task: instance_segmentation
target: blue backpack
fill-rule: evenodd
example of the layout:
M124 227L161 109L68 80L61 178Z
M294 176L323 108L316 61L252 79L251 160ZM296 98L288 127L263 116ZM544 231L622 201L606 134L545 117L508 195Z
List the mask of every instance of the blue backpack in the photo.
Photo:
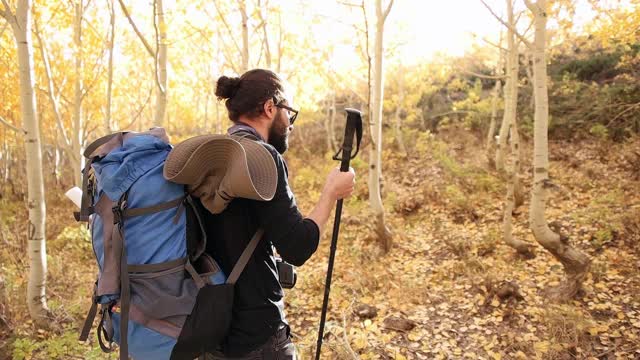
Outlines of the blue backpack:
M89 222L93 248L99 269L92 297L93 301L80 335L80 341L86 341L96 316L99 315L98 342L103 351L112 352L112 342L120 344L120 360L126 360L130 354L135 360L193 359L206 351L215 349L225 336L230 324L234 284L260 239L262 232L258 231L232 271L233 277L228 279L214 260L205 251L207 236L201 218L202 211L206 211L198 201L187 194L184 185L168 182L163 176L163 164L172 147L168 142L163 129L156 128L144 133L116 133L100 138L87 147L84 154L89 161L83 172L83 197L80 211L75 214L77 220Z

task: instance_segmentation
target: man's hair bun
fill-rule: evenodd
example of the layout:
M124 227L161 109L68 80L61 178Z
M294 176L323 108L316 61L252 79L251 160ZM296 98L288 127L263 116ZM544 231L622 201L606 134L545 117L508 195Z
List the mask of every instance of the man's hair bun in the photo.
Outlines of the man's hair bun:
M220 99L228 99L233 97L237 92L239 88L241 79L238 77L233 77L221 76L217 81L216 89L214 94Z

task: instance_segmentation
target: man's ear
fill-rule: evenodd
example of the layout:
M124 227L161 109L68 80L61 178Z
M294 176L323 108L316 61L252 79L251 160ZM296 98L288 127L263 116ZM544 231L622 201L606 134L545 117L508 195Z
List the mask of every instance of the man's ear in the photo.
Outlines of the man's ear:
M274 102L273 99L269 99L264 103L263 108L265 115L270 119L274 118L277 110Z

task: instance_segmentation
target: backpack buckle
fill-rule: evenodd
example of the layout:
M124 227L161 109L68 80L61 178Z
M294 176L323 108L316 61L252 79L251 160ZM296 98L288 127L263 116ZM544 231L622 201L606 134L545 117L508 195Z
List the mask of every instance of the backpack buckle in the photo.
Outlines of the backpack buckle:
M113 223L116 224L122 224L123 212L119 205L116 205L112 207L112 210L114 217Z

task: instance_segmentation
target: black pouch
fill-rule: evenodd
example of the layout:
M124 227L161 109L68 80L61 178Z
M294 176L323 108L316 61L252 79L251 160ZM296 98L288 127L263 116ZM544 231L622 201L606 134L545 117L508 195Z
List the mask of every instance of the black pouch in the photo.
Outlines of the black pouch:
M198 293L193 310L186 320L176 344L172 351L170 360L192 360L204 353L214 351L217 346L222 343L229 330L231 322L234 296L234 284L221 284L219 285L205 285Z
M264 233L260 228L255 234L243 252L229 275L225 284L215 285L207 284L199 290L193 310L188 316L183 326L180 334L171 354L170 360L192 360L206 352L212 352L222 343L227 335L231 325L234 296L234 286L240 275L247 264Z

